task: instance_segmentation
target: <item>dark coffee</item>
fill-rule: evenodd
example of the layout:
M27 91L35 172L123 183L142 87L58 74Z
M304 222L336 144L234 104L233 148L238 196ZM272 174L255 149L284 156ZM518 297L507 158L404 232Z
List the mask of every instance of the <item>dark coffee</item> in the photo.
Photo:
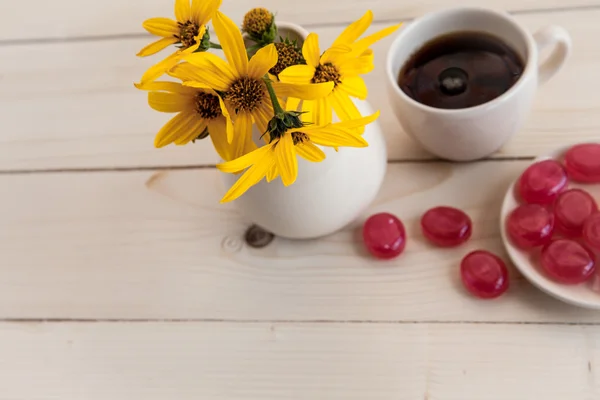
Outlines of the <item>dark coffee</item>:
M497 37L482 32L456 32L438 37L427 43L412 56L400 71L399 84L402 90L409 96L420 103L433 107L447 109L456 109L472 107L488 102L501 95L513 86L522 74L525 64L514 50Z

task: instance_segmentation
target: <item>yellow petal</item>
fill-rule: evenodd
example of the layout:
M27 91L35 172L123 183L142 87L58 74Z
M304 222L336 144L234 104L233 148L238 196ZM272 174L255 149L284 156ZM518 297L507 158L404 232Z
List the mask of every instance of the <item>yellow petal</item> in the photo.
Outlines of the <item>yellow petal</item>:
M243 156L234 158L230 161L218 164L215 166L221 171L227 173L237 173L245 169L254 164L258 163L262 160L268 158L274 159L273 151L272 150L273 144L268 144L257 149Z
M315 33L310 33L304 42L302 50L302 53L308 65L315 68L319 65L320 57L320 52L318 40L318 35Z
M278 54L274 44L270 44L258 50L254 56L250 60L248 66L248 76L258 79L262 78L278 61Z
M314 106L313 111L312 121L316 124L321 126L331 123L332 119L332 115L333 111L331 103L331 96L328 96L314 101L313 106Z
M181 137L189 134L189 129L197 126L194 122L198 120L199 118L198 114L194 112L182 112L178 114L163 126L156 136L154 144L158 148L166 146ZM198 132L199 135L202 132Z
M300 104L300 99L294 98L289 96L285 104L285 110L288 111L298 111Z
M184 23L191 19L191 11L190 4L189 0L175 0L175 8L174 10L177 21Z
M283 97L287 97L289 96L299 98L305 100L312 100L322 98L331 93L334 87L334 82L327 82L315 84L295 84L280 82L273 82L272 84L278 96Z
M198 137L204 130L207 126L207 121L199 118L195 119L188 130L186 135L181 136L175 140L174 139L174 144L179 146L187 144Z
M173 37L180 34L180 29L176 21L174 21L168 18L152 18L144 21L143 26L149 33L159 36L166 37Z
M279 79L283 82L289 83L306 84L310 83L315 73L315 67L310 66L306 65L296 65L288 67L279 74Z
M298 171L298 167L296 154L291 134L287 133L280 138L275 147L275 153L277 168L281 176L284 186L288 186L294 183L297 177Z
M213 91L212 95L213 94L217 96L219 100L221 112L223 115L225 122L225 129L227 141L230 145L231 144L233 140L234 130L231 118L226 106L225 105L223 99L218 94Z
M193 104L194 98L191 96L187 96L176 93L162 92L155 91L148 93L148 102L151 108L157 111L169 113L178 112L182 111L187 108L193 109Z
M373 52L357 57L353 57L342 61L338 63L339 72L343 77L360 75L370 73L374 68L374 61Z
M179 40L173 37L169 37L167 38L163 38L150 44L146 46L138 52L137 56L142 57L150 56L164 49L170 45L178 42Z
M180 53L176 52L171 55L148 69L143 75L139 84L141 87L145 87L147 84L152 82L164 74L169 70L175 66L179 60Z
M215 13L219 8L222 2L221 0L192 0L191 9L192 20L200 26L205 25L212 19Z
M177 93L185 95L193 95L197 93L195 89L184 86L178 82L158 81L154 81L143 84L134 84L136 88L141 90L152 91L160 91L164 92Z
M258 107L253 114L255 121L257 127L262 136L262 139L268 143L270 141L270 137L267 131L269 121L273 118L274 112L271 104L265 103Z
M345 146L352 147L367 147L368 143L359 135L353 133L347 129L341 129L332 125L321 127L307 127L301 128L302 132L306 133L312 142L319 145L333 147Z
M340 90L335 90L331 96L333 109L340 120L345 121L363 117L362 116L354 103L351 99L347 94Z
M232 145L234 149L234 158L240 157L256 149L256 146L252 139L252 119L250 114L246 113L241 113L236 116L233 126L234 130Z
M273 165L274 161L273 157L267 157L251 167L243 174L229 190L223 198L222 197L221 203L229 202L236 199L245 193L248 189L261 181L266 175Z
M193 65L199 68L199 73L195 80L211 87L216 90L223 91L227 91L236 78L236 76L227 63L216 55L208 52L202 53L195 53L184 57L184 59Z
M373 14L371 10L368 10L360 19L350 24L338 37L334 42L332 46L343 44L351 44L355 42L368 28L371 24L373 19Z
M201 90L205 90L212 89L205 83L194 81L185 81L183 84L185 87L198 89Z
M223 13L219 11L217 11L213 19L214 29L227 59L229 63L237 73L237 76L245 76L248 72L248 60L246 50L241 33L237 25Z
M325 153L319 148L315 145L309 141L297 144L296 147L296 153L300 156L309 161L314 162L320 162L326 158Z
M380 115L380 110L368 116L364 117L347 121L343 121L330 125L336 128L347 129L353 129L358 128L362 126L363 127L375 121Z
M363 53L366 50L373 44L396 31L402 24L398 24L383 29L356 42L353 46L353 50L359 54Z
M358 76L352 77L347 77L342 80L342 83L337 86L336 90L340 90L346 93L346 94L363 100L367 98L368 92L367 86L362 78Z
M303 112L300 116L301 121L307 123L315 122L316 120L315 116L314 115L315 101L303 101L302 104L302 112Z
M219 117L208 122L208 129L211 140L215 149L221 158L225 161L231 161L233 158L233 150L232 146L228 141L227 126L227 122L225 117Z
M176 65L168 71L168 75L177 78L183 82L193 81L197 81L202 78L202 69L188 62L184 62ZM208 84L204 86L209 87Z
M326 50L321 57L320 61L322 65L323 64L331 63L337 65L342 61L350 57L354 57L354 54L352 52L352 47L348 45L337 45Z
M279 176L279 172L278 172L276 164L273 164L269 170L267 172L266 179L269 184L271 182Z

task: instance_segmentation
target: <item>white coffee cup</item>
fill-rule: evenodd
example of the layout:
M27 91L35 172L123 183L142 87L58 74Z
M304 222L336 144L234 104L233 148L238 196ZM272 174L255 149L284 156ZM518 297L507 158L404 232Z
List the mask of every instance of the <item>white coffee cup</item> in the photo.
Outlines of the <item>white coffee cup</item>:
M428 14L406 25L400 32L389 49L386 68L389 96L392 107L404 130L428 151L442 158L455 161L468 161L483 158L495 152L522 127L529 113L537 87L552 77L562 66L570 54L571 41L567 30L557 26L549 26L532 35L521 27L509 14L482 8L462 7L443 10ZM418 102L402 91L398 84L400 70L413 54L428 42L441 35L462 31L475 31L491 34L499 38L512 48L525 61L525 67L520 78L507 92L492 100L477 106L460 109L444 109L431 107ZM541 65L538 60L540 51L550 49L549 57Z

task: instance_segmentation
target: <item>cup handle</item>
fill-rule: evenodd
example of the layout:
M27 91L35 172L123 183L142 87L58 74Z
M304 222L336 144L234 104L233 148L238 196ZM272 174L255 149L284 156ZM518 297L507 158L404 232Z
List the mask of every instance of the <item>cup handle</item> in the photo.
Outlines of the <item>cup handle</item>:
M568 57L571 49L571 38L567 30L559 26L547 26L536 32L533 36L537 46L538 53L549 47L553 47L552 52L546 60L538 66L538 81L540 85L547 81L559 71Z

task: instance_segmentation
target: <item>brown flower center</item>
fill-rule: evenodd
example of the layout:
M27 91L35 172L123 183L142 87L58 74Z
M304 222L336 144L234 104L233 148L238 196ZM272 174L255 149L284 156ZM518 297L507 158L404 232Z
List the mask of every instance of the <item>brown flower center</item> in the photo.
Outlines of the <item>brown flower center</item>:
M202 119L211 120L220 117L221 113L220 103L218 97L212 94L200 92L196 95L195 102L195 109Z
M334 82L336 86L341 83L340 74L336 67L332 64L328 63L329 64L320 64L316 69L311 82L315 83Z
M179 39L182 45L186 48L193 46L196 42L196 37L198 36L200 27L196 23L191 21L188 21L184 23L179 22L178 24L180 29L180 34L175 36L175 37Z
M310 140L308 135L304 133L300 132L293 132L292 134L293 144L295 145L307 142Z
M306 63L300 49L299 49L292 43L287 43L279 42L274 44L278 54L278 60L275 66L269 70L270 73L277 76L285 69L290 66L302 64Z
M243 77L233 82L226 95L227 99L234 108L236 113L244 111L245 112L252 112L259 106L260 106L266 94L266 89L264 83L260 80L248 77Z
M256 36L260 36L268 30L273 21L273 17L272 13L268 10L264 8L254 8L245 14L242 27L244 31L252 35Z

